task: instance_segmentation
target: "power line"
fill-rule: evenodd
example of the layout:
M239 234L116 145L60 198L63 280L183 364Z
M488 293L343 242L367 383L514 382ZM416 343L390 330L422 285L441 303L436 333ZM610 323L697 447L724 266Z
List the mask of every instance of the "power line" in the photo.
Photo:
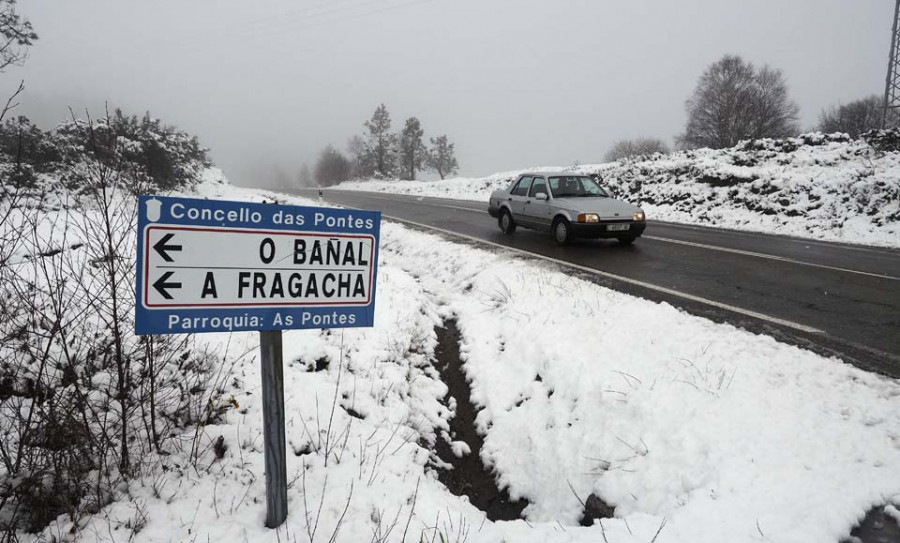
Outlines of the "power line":
M320 17L358 7L365 7L365 5L383 3L383 0L333 0L310 5L300 9L290 10L286 12L271 15L250 20L241 26L245 28L264 26L268 23L282 24L304 19Z
M408 2L402 3L345 16L328 19L310 24L306 24L298 26L292 26L271 32L267 32L244 35L240 37L251 39L262 37L272 37L292 32L336 24L347 21L354 20L385 12L394 11L416 5L429 3L437 0L415 0Z

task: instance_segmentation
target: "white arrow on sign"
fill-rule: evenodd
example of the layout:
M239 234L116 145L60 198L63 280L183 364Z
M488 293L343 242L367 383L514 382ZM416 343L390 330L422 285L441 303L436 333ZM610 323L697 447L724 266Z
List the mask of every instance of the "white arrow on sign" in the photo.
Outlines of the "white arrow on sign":
M154 225L146 226L144 233L145 248L142 293L142 304L147 308L256 307L320 305L366 305L370 303L373 278L374 236L365 235L235 229L212 227Z

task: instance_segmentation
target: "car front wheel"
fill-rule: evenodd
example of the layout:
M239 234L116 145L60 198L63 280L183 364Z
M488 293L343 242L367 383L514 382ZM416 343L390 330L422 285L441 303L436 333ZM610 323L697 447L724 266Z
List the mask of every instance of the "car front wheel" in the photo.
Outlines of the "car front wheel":
M504 209L501 212L500 216L498 220L499 226L501 230L504 234L510 235L514 233L517 226L512 217L509 211Z
M569 222L564 218L559 218L554 221L552 230L554 239L558 245L567 245L571 239L571 231Z

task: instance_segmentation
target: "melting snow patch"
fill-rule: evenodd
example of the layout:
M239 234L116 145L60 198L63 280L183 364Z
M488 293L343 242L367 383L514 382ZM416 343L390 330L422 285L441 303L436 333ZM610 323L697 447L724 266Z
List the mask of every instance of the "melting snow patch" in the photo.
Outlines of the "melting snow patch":
M893 505L889 504L884 507L884 511L887 516L893 518L900 525L900 510Z
M459 458L471 454L471 449L468 444L462 441L454 441L449 444L454 455Z

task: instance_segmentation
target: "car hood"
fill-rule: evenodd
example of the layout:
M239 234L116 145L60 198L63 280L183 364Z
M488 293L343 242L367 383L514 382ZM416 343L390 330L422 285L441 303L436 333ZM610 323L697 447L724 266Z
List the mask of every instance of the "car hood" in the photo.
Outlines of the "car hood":
M553 200L554 204L558 207L581 213L596 213L603 219L631 219L633 213L640 210L640 208L629 203L612 198L600 198L592 197L588 198L578 197L573 198L558 198Z

